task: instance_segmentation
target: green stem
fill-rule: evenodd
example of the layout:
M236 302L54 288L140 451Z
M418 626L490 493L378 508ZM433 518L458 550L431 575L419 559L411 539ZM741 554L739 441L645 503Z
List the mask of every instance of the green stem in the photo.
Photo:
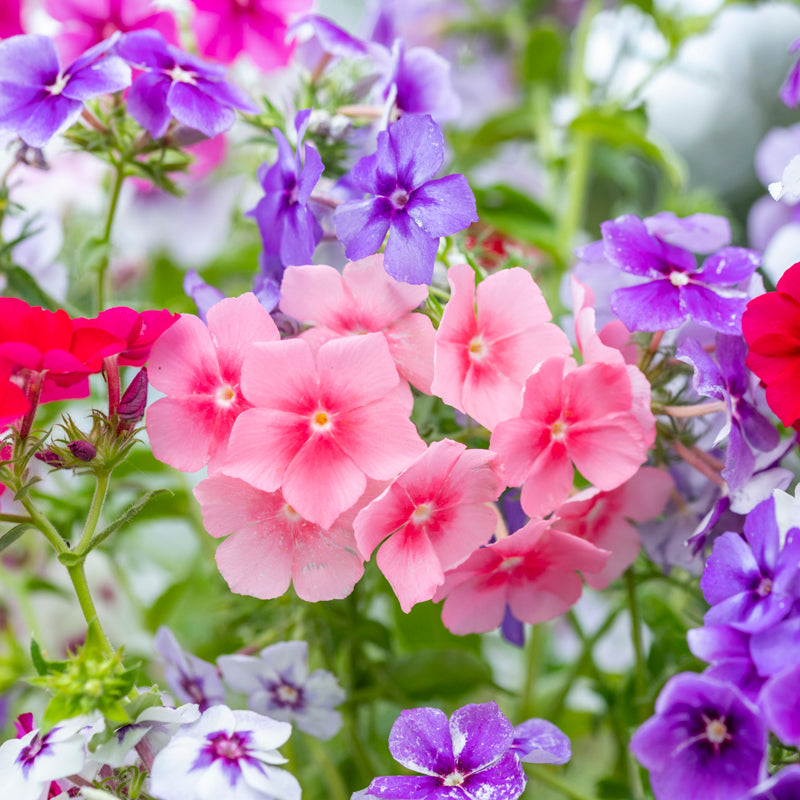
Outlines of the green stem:
M17 524L29 522L32 522L32 519L28 516L4 513L0 513L0 522L8 522Z
M19 500L28 512L32 521L36 526L45 536L58 554L68 552L69 548L65 541L57 530L52 524L35 506L29 496L25 495Z
M305 740L311 750L311 754L325 776L328 800L349 800L351 794L346 787L340 773L325 747L313 736L306 736Z
M641 613L636 592L636 577L632 567L625 572L625 579L628 604L631 616L631 629L632 641L635 653L635 674L637 717L642 721L638 712L641 708L643 699L647 691L647 679L644 656L644 650L642 638L642 622Z
M522 688L522 694L520 706L520 719L526 719L534 716L535 698L535 684L544 664L549 630L545 624L540 623L533 626L529 640L526 661L526 673L525 682Z
M80 539L73 551L77 554L85 554L97 527L108 490L110 479L110 472L103 471L98 475L91 505L83 531Z
M101 625L89 588L84 569L84 563L82 561L67 568L72 583L87 625L95 624L105 650L111 655L114 651Z
M593 797L584 793L574 789L558 778L545 768L536 766L530 769L530 773L534 779L554 789L564 796L576 800L596 800Z
M97 285L98 295L98 313L104 310L104 288L106 271L110 261L110 257L107 251L109 246L112 228L120 194L121 187L125 177L125 168L123 163L116 163L116 169L104 231L97 245L105 246L106 252L102 253L98 269Z

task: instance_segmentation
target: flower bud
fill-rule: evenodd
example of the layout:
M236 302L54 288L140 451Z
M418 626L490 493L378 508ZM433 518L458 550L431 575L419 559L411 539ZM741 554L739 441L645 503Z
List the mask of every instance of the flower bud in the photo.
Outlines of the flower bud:
M89 462L93 460L97 453L96 447L91 442L84 440L75 440L67 444L67 447L74 457L83 462Z
M63 466L63 460L61 456L52 450L44 450L46 451L35 452L35 457L49 466L55 467L57 468Z
M139 422L144 416L147 399L148 381L146 368L142 368L133 379L124 394L118 407L117 412L119 419L125 422Z

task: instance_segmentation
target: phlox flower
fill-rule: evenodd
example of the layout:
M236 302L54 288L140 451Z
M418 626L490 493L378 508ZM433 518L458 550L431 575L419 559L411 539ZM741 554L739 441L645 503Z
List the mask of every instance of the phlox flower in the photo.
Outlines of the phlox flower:
M794 764L789 766L785 766L772 776L751 790L743 800L795 800L800 794L800 765Z
M800 59L791 68L780 91L780 97L784 104L791 108L796 107L800 99ZM796 39L790 46L790 52L795 53L800 49L800 39Z
M531 763L566 764L571 759L572 753L570 740L556 725L544 719L532 718L516 726L511 749L515 751L522 762Z
M550 323L551 313L540 290L526 270L519 268L501 270L484 279L475 289L475 272L466 264L452 266L448 272L451 293L436 334L434 377L431 391L452 406L468 414L487 428L493 429L500 421L518 416L522 402L522 389L533 368L548 357L569 355L572 349L566 336L556 325Z
M382 541L376 560L379 567L387 578L406 613L418 602L431 599L444 580L446 571L462 562L476 549L489 541L497 526L497 513L490 504L497 499L504 485L498 474L494 454L485 450L467 450L465 445L447 439L432 443L425 453L393 482L381 495L359 512L354 524L355 538L362 556L367 558Z
M292 580L298 597L309 602L344 598L349 595L363 573L363 562L357 553L351 519L345 515L326 529L304 519L288 504L280 491L264 492L239 479L216 473L198 484L193 492L201 507L205 528L215 537L230 536L216 550L216 563L232 591L264 599L279 597L287 591Z
M195 316L185 315L160 337L152 348L149 371L151 385L168 396L158 400L148 409L146 423L152 449L155 457L182 471L196 471L208 464L219 464L224 457L231 429L237 416L251 405L242 395L240 385L242 364L246 353L254 343L277 340L280 336L274 322L251 292L237 298L225 299L210 309L207 315L208 328Z
M491 630L501 625L507 606L517 619L532 624L551 619L566 611L580 598L583 583L575 570L594 574L604 568L609 553L573 535L550 529L550 522L535 519L513 534L476 551L464 563L445 574L445 581L433 599L437 601L445 597L442 619L447 628L458 635Z
M264 492L282 491L286 502L305 519L326 529L365 492L368 477L378 480L390 480L425 449L403 402L392 395L400 381L384 337L376 332L361 336L336 339L324 343L315 354L308 343L297 338L256 344L243 365L242 386L245 396L254 406L238 418L232 431L224 474L242 479Z
M427 298L427 288L399 282L387 274L383 266L384 255L377 254L361 260L347 263L342 272L325 265L311 265L290 267L285 271L281 288L280 310L302 323L318 326L313 333L315 340L334 336L351 336L371 332L381 332L385 338L400 375L423 392L429 392L433 375L433 353L435 330L427 315L410 313Z
M526 381L520 417L499 422L492 434L489 447L500 455L509 485L522 486L521 500L523 509L531 518L544 516L566 499L573 484L573 465L588 480L604 491L610 491L632 477L646 458L647 442L642 424L633 411L633 395L630 379L624 366L593 362L576 368L567 359L555 357L546 360Z
M759 697L759 701L770 729L780 739L783 744L794 747L800 746L800 666L794 664L772 677L765 685Z

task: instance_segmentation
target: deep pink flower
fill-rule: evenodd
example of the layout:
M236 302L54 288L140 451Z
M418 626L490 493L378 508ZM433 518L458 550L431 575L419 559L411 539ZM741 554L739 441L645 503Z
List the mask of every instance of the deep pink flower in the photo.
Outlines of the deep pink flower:
M346 264L342 273L326 265L290 266L282 279L280 310L301 322L318 326L314 333L314 339L356 335L371 332L382 332L401 376L425 393L429 392L433 373L433 351L435 332L430 319L422 314L412 313L427 297L427 287L398 282L384 271L382 253Z
M21 23L20 14L21 3L20 0L4 0L0 7L0 39L24 33Z
M522 402L522 390L526 379L536 365L551 356L570 354L572 349L565 334L556 325L549 323L551 315L543 296L528 272L518 267L499 271L484 279L475 290L475 274L467 264L453 266L448 272L451 294L436 335L434 378L431 391L452 406L468 414L491 430L502 420L518 416Z
M222 470L228 475L240 478L268 493L281 489L287 502L304 518L326 528L357 501L365 490L367 477L387 481L409 465L425 448L403 404L392 395L400 380L383 335L372 333L362 336L337 339L324 343L315 355L307 341L292 339L255 345L246 358L242 372L242 389L247 400L257 407L246 411L236 422L231 435L228 458Z
M504 486L497 472L494 453L484 450L467 450L465 445L446 439L432 444L424 454L356 517L354 529L359 551L364 558L369 558L374 549L383 541L375 561L392 586L406 614L417 602L431 599L444 580L444 571L460 564L476 549L489 541L497 526L498 515L490 503L496 500Z

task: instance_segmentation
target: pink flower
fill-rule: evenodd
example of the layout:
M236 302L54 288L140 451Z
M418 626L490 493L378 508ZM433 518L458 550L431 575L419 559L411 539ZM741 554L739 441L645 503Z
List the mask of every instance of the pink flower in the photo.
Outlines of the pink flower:
M147 410L146 425L153 453L160 460L182 471L195 471L208 464L211 470L224 459L231 428L238 415L251 406L243 396L240 387L242 361L255 342L270 342L281 338L274 322L251 292L239 297L224 299L212 307L207 314L208 327L197 317L185 314L161 336L152 348L148 373L151 385L168 396L158 400Z
M386 576L406 613L418 602L431 599L444 580L444 571L460 564L476 549L489 541L497 525L497 513L489 503L495 501L504 487L496 471L494 454L484 450L467 450L465 445L446 439L432 444L424 454L356 517L354 531L360 554L365 558L384 540L376 559L379 567Z
M239 479L217 473L199 483L193 492L201 506L205 527L214 537L231 536L217 548L216 558L219 568L233 592L270 600L285 593L291 580L299 597L310 602L343 598L349 595L363 573L363 562L357 553L352 527L352 513L345 514L326 530L304 519L288 504L280 491L264 492Z
M247 53L256 65L267 71L287 64L293 48L286 44L287 18L294 13L306 11L312 6L312 0L192 0L197 10L192 22L200 55L230 64L241 52Z
M489 631L501 625L507 605L516 619L532 624L552 619L569 609L581 597L582 583L575 570L591 573L601 571L609 554L579 537L549 529L550 522L535 519L513 534L476 551L462 564L446 574L444 584L437 592L435 600L445 599L442 616L445 626L452 632L459 635Z
M663 511L674 484L672 477L665 471L651 467L644 466L629 480L617 489L607 492L592 488L579 492L556 509L553 518L554 525L560 530L582 538L611 553L603 571L586 576L586 583L594 589L604 589L624 572L635 560L640 548L640 539L636 529L630 522L644 522L655 518Z
M475 291L475 274L466 264L453 266L448 273L451 292L436 337L434 377L431 391L447 403L471 416L491 430L502 420L516 417L520 411L522 389L526 379L536 365L550 356L570 354L572 349L565 334L550 322L551 314L539 289L528 272L520 268L501 270L482 281Z
M346 264L342 274L331 267L323 265L291 266L285 271L281 287L281 311L304 323L319 326L314 332L315 339L355 335L371 332L382 332L401 376L425 393L429 393L433 374L433 353L435 332L429 317L412 312L427 298L427 286L414 285L398 282L386 273L383 267L383 254L378 254Z
M20 0L4 0L0 5L0 39L23 33L20 17Z
M522 485L521 501L523 509L529 517L543 517L567 498L572 487L574 467L601 490L608 491L617 487L633 476L646 457L647 443L642 425L632 409L634 398L626 366L596 363L575 367L571 360L556 357L548 359L526 381L520 417L499 423L491 436L490 447L501 456L509 485Z
M224 474L240 478L268 493L282 489L286 501L304 518L327 529L340 514L352 506L364 492L367 477L387 481L409 465L425 448L403 404L391 395L400 381L383 335L373 333L328 341L314 354L308 342L298 339L256 344L246 359L242 372L242 387L245 397L256 407L244 412L233 427Z

